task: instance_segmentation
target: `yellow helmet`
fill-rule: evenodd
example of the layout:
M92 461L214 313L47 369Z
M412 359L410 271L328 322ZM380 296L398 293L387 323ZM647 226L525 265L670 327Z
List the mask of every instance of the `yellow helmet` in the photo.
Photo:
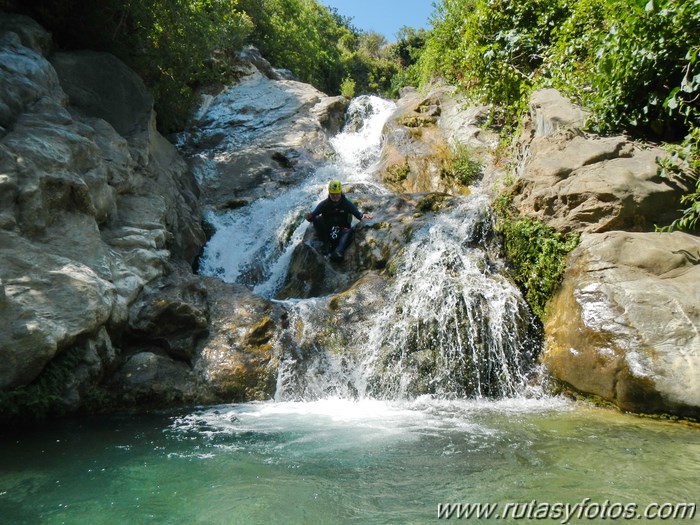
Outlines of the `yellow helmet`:
M342 186L340 181L338 180L332 180L329 184L328 188L328 192L332 194L340 194L342 191Z

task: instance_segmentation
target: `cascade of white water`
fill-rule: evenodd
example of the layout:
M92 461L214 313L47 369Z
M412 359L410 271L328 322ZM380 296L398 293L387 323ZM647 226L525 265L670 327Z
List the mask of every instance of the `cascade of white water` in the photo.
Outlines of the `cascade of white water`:
M413 233L396 266L395 273L382 297L382 306L370 320L339 327L337 341L320 336L328 333L328 297L285 301L290 320L284 347L293 349L281 358L277 383L277 400L312 400L330 397L401 399L429 393L441 397L500 397L516 395L525 383L525 373L531 362L532 317L517 288L504 277L499 261L489 256L483 242L490 237L490 207L486 196L474 195L462 198L459 204L436 215L433 223ZM257 293L270 298L280 289L293 249L302 239L308 225L302 218L303 213L325 196L327 180L338 178L347 183L362 183L364 192L388 193L374 178L384 124L394 109L394 104L375 97L359 97L349 107L346 129L331 141L338 157L299 186L287 190L277 198L259 201L240 209L207 218L217 228L202 257L200 272L250 286Z
M490 258L482 243L490 225L488 198L476 195L464 199L458 207L437 217L435 223L416 233L404 253L383 309L371 331L362 366L365 393L384 398L402 398L424 393L445 397L502 397L516 395L525 384L524 373L530 362L533 342L530 336L532 317L518 289L504 277L498 261Z
M325 397L403 399L428 394L443 398L464 397L506 397L519 394L525 388L536 342L532 336L532 316L518 289L504 276L500 262L490 257L483 243L490 235L489 201L483 194L463 198L454 209L437 215L433 223L414 233L412 241L407 244L390 285L384 290L382 306L369 322L333 327L337 332L345 331L343 352L320 347L316 342L327 323L319 313L327 306L324 299L315 299L312 307L305 300L289 304L293 322L305 330L297 335L303 355L293 355L283 360L277 390L278 400L313 400Z
M261 199L250 205L221 214L208 213L205 218L215 229L215 233L207 244L200 259L199 272L204 275L216 276L227 282L245 284L262 296L272 297L278 289L284 277L293 249L301 240L309 224L303 220L303 213L309 210L320 200L325 197L328 180L339 179L346 183L364 183L370 190L379 193L386 191L372 181L371 174L378 159L382 128L388 117L396 105L378 97L366 96L354 99L348 111L349 121L355 123L352 130L338 134L332 141L338 157L321 168L299 186L286 189L273 199Z

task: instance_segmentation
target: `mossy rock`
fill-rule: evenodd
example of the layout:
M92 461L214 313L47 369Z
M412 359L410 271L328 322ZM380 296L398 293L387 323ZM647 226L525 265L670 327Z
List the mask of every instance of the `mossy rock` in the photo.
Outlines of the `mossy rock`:
M422 212L438 212L444 205L446 199L446 195L442 194L434 193L430 193L425 196L418 201L415 208Z
M397 122L400 125L411 128L417 128L422 127L435 126L437 121L435 117L429 115L421 114L405 115L397 120Z
M410 172L410 168L409 163L405 162L400 164L395 164L391 166L387 169L388 177L390 182L399 183L404 181L407 179Z

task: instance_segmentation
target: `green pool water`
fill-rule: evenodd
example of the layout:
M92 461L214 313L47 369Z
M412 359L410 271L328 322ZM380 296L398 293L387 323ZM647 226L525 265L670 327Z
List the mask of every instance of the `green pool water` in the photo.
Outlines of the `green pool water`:
M700 429L684 425L650 420L554 398L493 401L440 401L427 399L405 402L327 400L304 403L258 403L212 407L148 416L128 416L64 421L31 433L7 433L0 440L0 524L59 524L330 524L437 523L441 521L496 523L561 523L563 519L527 517L521 507L520 519L438 519L438 505L464 503L498 503L501 511L510 501L540 505L568 504L605 505L637 504L641 510L651 503L695 503L700 493ZM603 518L586 518L568 523L613 523ZM700 520L697 512L693 519L655 521L693 523ZM642 517L631 521L642 523L653 521Z

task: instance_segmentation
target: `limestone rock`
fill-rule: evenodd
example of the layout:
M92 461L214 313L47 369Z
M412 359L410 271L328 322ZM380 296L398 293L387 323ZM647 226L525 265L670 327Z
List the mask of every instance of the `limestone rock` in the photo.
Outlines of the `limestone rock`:
M98 52L62 53L46 56L51 36L26 18L0 13L0 60L3 65L3 80L0 86L0 272L2 323L0 357L6 365L0 374L0 389L6 390L29 385L55 360L68 359L77 363L62 392L55 392L64 408L75 409L80 403L80 397L110 371L124 350L122 334L129 318L129 309L145 285L167 273L173 259L192 263L204 243L194 179L174 147L156 132L152 100L138 77L115 58Z
M555 134L558 130L581 129L584 125L589 114L577 106L572 104L555 89L543 89L532 93L530 101L530 120L526 122L526 130L530 129L535 137L546 137Z
M204 242L204 236L199 217L198 188L184 161L170 143L156 131L153 98L137 75L111 54L87 51L57 53L51 56L51 60L70 99L70 104L84 117L97 120L102 119L111 125L120 137L125 137L128 148L129 158L120 161L121 166L127 166L137 173L115 177L113 185L118 190L117 208L129 207L134 194L141 200L141 209L152 208L161 216L155 216L140 225L128 224L129 227L142 227L144 236L149 238L154 225L169 233L166 237L168 247L176 257L182 257L191 263L198 254ZM110 152L117 150L118 158L123 158L123 146L111 136L109 140L98 140L101 147ZM123 224L126 213L120 213L118 222Z
M0 19L0 34L7 33L14 33L19 39L23 47L30 49L42 56L46 56L50 51L52 44L51 35L47 32L35 21L27 16L11 13L4 13Z
M152 352L145 351L133 355L128 358L124 365L115 375L111 383L110 387L114 395L120 396L120 403L129 406L155 406L160 407L191 402L196 399L195 384L195 376L190 367L186 364Z
M242 79L214 97L206 97L192 129L180 138L180 148L188 159L202 192L203 206L215 209L225 209L233 202L249 202L259 198L277 195L284 187L298 182L312 171L327 157L334 153L329 143L329 133L337 129L347 103L340 97L329 97L307 84L290 80L276 80L270 78L251 65Z
M697 380L700 373L700 239L684 233L663 234L619 232L584 235L580 246L573 252L561 289L551 304L551 316L546 323L547 345L542 359L554 376L579 391L597 395L627 410L646 413L671 413L693 417L700 416L700 385Z
M182 268L156 280L145 287L138 299L131 305L127 336L133 341L132 346L155 346L164 350L170 357L191 363L196 353L196 342L207 333L208 325L208 306L206 292L199 279Z
M525 126L522 142L523 158L514 190L514 203L520 212L530 217L543 221L562 232L581 231L596 233L614 230L651 231L656 226L667 225L678 216L680 197L692 187L692 180L676 175L660 178L657 160L669 155L659 147L635 143L622 136L602 138L583 134L581 130L586 115L552 89L532 94L530 121Z
M377 174L389 188L399 192L443 192L462 195L468 191L451 173L451 164L457 147L466 148L477 162L490 163L489 149L497 144L496 135L480 127L485 115L485 108L467 107L462 99L456 95L453 88L443 86L434 88L424 96L414 90L407 90L398 102L397 110L386 125L380 163Z
M194 367L201 383L200 396L210 391L213 401L224 402L270 399L274 393L278 361L283 351L277 338L279 333L287 326L287 316L285 310L279 305L255 295L243 286L226 284L214 278L201 278L206 288L210 307L210 324L208 336L201 341Z
M153 98L139 77L117 58L110 54L91 51L56 52L49 58L60 79L61 86L70 98L70 104L86 116L104 119L122 136L126 138L133 147L131 155L143 162L148 161L138 149L147 151L149 139L149 129L153 108Z
M4 363L0 370L0 389L9 389L30 383L38 376L49 361L76 342L80 338L98 332L110 318L115 302L115 287L108 281L102 278L88 266L55 254L45 246L29 241L14 233L0 231L0 312L0 359Z

